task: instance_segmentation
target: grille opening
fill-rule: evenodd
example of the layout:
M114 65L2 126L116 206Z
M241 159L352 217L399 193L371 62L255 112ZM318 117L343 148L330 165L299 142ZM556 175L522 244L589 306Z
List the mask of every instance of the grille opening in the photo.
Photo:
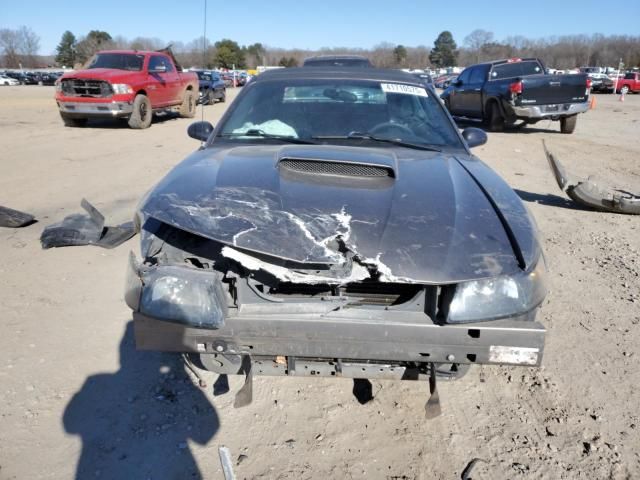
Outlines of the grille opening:
M366 281L358 283L353 283L338 287L327 285L314 285L283 282L274 287L270 287L268 293L272 296L291 299L330 296L344 296L353 299L349 306L375 305L380 306L390 306L403 304L416 296L424 287L420 285L384 283L375 281Z
M111 96L112 92L111 85L107 82L98 80L66 79L61 81L61 84L63 93L68 96L89 97L106 97Z
M280 167L291 171L308 174L338 176L379 178L382 177L394 177L393 170L387 167L354 163L308 160L286 158L279 162Z

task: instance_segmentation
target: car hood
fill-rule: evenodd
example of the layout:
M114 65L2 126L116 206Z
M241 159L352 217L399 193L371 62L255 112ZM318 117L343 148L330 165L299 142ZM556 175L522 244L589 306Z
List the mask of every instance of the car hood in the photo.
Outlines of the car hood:
M91 79L104 80L113 83L127 83L127 81L131 81L132 76L144 73L140 71L129 71L116 69L97 68L93 69L79 70L66 74L61 78L66 79L72 78L83 79Z
M351 252L366 265L375 265L387 281L446 284L513 273L537 260L539 252L534 226L518 197L493 171L473 156L395 148L378 148L302 145L255 145L251 146L214 146L197 152L180 164L151 191L141 205L142 214L188 232L217 241L242 254L275 257L302 264L339 264L345 261L345 252Z

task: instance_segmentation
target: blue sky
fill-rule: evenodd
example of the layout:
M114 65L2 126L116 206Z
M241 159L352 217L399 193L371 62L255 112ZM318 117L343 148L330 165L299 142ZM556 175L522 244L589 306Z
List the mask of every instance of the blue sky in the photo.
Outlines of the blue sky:
M388 42L410 46L431 45L439 32L446 29L450 30L458 44L462 44L465 36L476 28L492 31L498 41L510 35L521 35L532 38L570 34L590 33L640 35L640 0L621 3L565 0L500 0L482 1L450 0L411 2L367 0L267 1L242 0L236 1L208 0L207 37L214 41L223 38L231 38L242 44L261 42L272 47L316 49L322 47L354 47L369 48L381 42ZM188 42L202 35L203 0L145 1L106 0L97 2L84 0L44 1L0 0L0 28L15 28L21 25L29 26L41 37L41 54L52 54L62 34L67 29L80 36L93 29L107 30L112 36L121 35L130 39L141 36Z

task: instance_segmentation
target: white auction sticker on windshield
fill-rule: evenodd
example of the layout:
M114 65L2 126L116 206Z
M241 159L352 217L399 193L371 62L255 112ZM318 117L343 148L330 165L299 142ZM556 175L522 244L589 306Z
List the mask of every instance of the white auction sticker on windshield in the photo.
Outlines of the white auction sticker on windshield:
M414 86L402 84L390 83L381 83L381 87L384 92L390 93L394 93L412 95L424 97L428 96L426 89L421 87Z

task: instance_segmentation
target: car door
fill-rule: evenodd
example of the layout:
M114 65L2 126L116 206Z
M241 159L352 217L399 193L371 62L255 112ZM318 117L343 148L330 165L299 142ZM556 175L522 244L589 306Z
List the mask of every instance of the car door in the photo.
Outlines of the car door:
M488 72L488 66L482 65L478 65L472 69L467 87L464 96L464 106L468 116L478 118L482 117L482 89L487 78Z
M466 69L461 73L456 82L450 87L451 89L449 97L449 102L451 113L454 115L466 115L465 102L465 97L464 97L470 77L472 67Z
M148 95L151 101L153 107L164 106L169 102L171 88L167 80L167 75L165 71L164 58L162 55L152 55L149 59L148 68L149 82L148 91Z
M161 61L165 69L164 79L168 84L168 96L167 101L170 105L182 102L182 80L180 74L176 70L172 62L168 57L163 55Z

